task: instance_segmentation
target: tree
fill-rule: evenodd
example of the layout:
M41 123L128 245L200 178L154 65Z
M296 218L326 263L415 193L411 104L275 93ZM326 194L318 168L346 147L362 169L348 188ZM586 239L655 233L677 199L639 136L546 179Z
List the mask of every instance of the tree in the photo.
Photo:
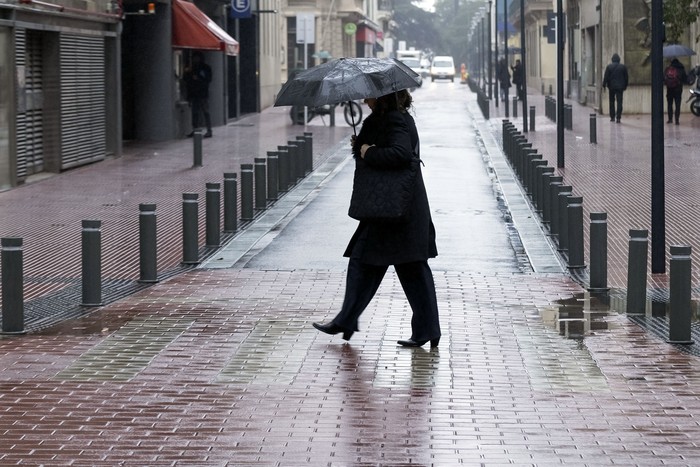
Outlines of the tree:
M664 6L664 17L666 41L670 43L677 43L687 31L689 26L698 19L700 11L700 0L665 0L663 4Z
M405 40L408 47L414 47L419 50L430 50L439 48L442 40L441 35L436 26L435 18L435 14L424 10L412 4L411 0L394 0L393 18L395 25L392 31L397 40Z

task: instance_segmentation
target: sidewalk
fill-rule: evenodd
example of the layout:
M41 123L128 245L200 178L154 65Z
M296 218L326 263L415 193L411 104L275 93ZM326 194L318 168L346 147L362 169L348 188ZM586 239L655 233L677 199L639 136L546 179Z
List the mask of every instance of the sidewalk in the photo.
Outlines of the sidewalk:
M24 245L24 285L26 329L33 330L53 324L66 316L78 316L86 311L77 305L81 302L81 220L102 220L102 264L103 298L107 303L149 286L135 282L139 277L139 203L153 203L157 205L159 279L163 280L190 268L182 265L182 193L199 193L199 245L205 245L205 187L207 182L222 183L224 172L237 173L240 187L240 166L266 154L307 131L313 132L314 166L320 164L330 148L347 137L351 129L344 121L340 112L334 128L326 127L320 118L313 119L307 127L291 125L288 108L270 108L259 114L247 116L226 126L215 128L214 137L203 140L203 168L193 168L193 140L186 139L157 143L126 144L123 156L62 173L0 193L3 214L0 218L0 232L3 237L22 237ZM201 255L212 252L202 247Z
M0 465L186 466L307 465L696 465L700 462L697 383L700 360L644 332L626 318L583 294L581 287L557 269L543 236L513 231L527 219L527 202L517 202L514 182L494 175L504 169L488 123L479 115L474 96L457 83L428 83L414 93L426 184L437 231L440 256L431 262L437 287L443 334L439 349L406 349L394 342L410 333L410 312L396 275L390 271L350 343L315 331L310 323L330 318L342 304L346 261L341 254L355 223L346 217L353 166L347 159L347 129L336 128L339 143L320 154L315 184L301 183L291 194L300 200L286 215L269 211L254 222L273 226L244 250L236 239L211 258L208 266L184 272L78 319L22 337L0 337ZM532 264L522 259L526 248L541 255ZM183 179L193 174L189 168L172 170ZM185 181L176 181L173 196L178 198ZM169 184L150 174L153 185Z
M567 99L573 110L573 131L565 130L565 168L557 169L557 147L556 124L544 116L544 96L529 89L528 106L536 106L535 132L524 133L526 137L564 180L565 184L572 185L574 195L583 197L584 219L587 226L590 212L607 212L609 237L609 286L626 289L629 229L649 229L649 257L651 257L651 126L650 115L623 115L620 124L610 122L607 115L597 115L597 144L590 144L589 117L594 110ZM700 159L696 148L700 145L700 119L688 112L681 115L680 125L665 125L666 250L668 272L668 248L672 245L691 245L693 268L693 298L700 298L700 195ZM492 101L490 119L491 129L501 142L501 122L505 114L502 102L497 109ZM668 286L668 274L650 274L649 286L663 296ZM522 103L519 101L518 118L512 118L512 101L509 108L512 122L522 131ZM589 233L586 227L585 234L587 265Z

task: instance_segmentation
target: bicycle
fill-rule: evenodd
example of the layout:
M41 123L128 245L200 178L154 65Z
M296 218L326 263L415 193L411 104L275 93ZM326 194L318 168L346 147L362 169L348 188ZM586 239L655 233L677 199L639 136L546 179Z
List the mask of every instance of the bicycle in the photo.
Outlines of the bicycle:
M363 113L360 104L354 101L350 101L348 102L343 102L340 104L343 108L343 112L344 118L348 125L352 126L356 126L362 121ZM307 108L307 123L316 116L322 117L328 115L335 111L335 105L325 105L323 106ZM304 106L292 106L290 110L290 117L293 123L293 124L304 125Z

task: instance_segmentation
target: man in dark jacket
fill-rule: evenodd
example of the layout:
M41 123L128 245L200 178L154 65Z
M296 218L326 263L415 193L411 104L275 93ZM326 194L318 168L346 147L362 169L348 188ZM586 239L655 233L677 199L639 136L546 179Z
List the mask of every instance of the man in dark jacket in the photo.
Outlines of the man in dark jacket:
M672 123L675 115L675 124L679 125L680 108L683 89L683 85L687 80L687 75L684 66L677 58L673 58L670 64L664 71L664 82L667 92L666 94L668 118L667 123ZM673 108L675 102L675 113Z
M604 75L602 86L608 89L609 97L610 121L620 123L622 111L623 93L626 89L628 85L628 72L626 66L620 63L620 56L616 53L611 57L611 62L606 68Z
M524 96L523 81L523 71L521 62L518 58L512 68L512 82L516 85L517 95L518 100L523 100Z
M204 61L202 52L197 51L192 54L192 65L185 70L184 79L186 84L188 99L191 105L192 115L192 125L194 130L200 127L201 122L200 117L203 117L207 131L203 137L212 137L212 132L211 121L208 102L208 93L209 85L212 79L212 73L211 69ZM187 136L189 137L193 136L193 131Z

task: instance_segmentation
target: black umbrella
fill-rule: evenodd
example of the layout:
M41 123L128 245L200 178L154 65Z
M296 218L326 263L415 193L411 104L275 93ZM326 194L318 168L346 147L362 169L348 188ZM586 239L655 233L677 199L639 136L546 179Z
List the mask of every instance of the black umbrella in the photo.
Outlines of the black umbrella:
M695 51L686 46L678 44L671 44L663 47L663 58L677 57L690 56L696 55Z
M282 86L275 102L274 106L297 105L303 105L313 107L367 98L378 97L405 89L419 86L419 75L399 61L392 59L366 58L339 58L300 72Z

